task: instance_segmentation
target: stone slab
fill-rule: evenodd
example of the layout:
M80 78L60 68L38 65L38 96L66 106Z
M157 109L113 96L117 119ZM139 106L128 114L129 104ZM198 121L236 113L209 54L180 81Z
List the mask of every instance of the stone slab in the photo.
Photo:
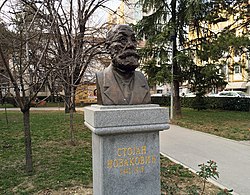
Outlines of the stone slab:
M89 107L84 107L85 125L92 130L92 144L93 166L93 187L94 195L115 195L119 194L124 195L128 194L133 195L143 194L144 195L160 195L160 167L159 144L159 131L168 129L168 108L163 108L158 105L151 104L149 105L142 105L110 106L93 105Z
M135 133L145 133L155 131L160 131L169 129L169 125L167 124L160 124L142 125L124 126L115 127L111 127L95 128L86 122L84 124L94 133L98 135L103 135L118 134Z
M150 133L142 134L142 133L100 136L93 134L92 140L93 148L93 176L94 180L93 185L94 195L115 195L119 194L124 195L136 195L140 194L147 195L160 195L160 174L159 139L159 132L152 132Z
M95 128L114 127L134 126L143 125L164 124L168 123L169 116L169 112L168 108L159 107L159 105L153 104L147 104L143 105L136 105L116 106L112 106L94 105L84 108L85 122L91 126Z

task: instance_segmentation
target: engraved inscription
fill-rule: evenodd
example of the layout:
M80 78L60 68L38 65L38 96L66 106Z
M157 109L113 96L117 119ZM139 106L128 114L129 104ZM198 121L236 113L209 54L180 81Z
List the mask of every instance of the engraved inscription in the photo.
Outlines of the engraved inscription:
M150 164L155 164L156 162L156 156L147 154L147 148L146 146L142 146L140 147L134 147L118 148L116 152L116 154L117 158L113 159L108 159L107 162L107 167L110 169L118 168L121 175L131 174L144 173L146 166Z

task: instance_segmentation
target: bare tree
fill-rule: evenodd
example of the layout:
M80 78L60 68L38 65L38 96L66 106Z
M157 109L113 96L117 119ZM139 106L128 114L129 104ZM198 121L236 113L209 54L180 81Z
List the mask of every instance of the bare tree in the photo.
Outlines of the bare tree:
M100 19L97 15L100 9L108 9L105 4L109 0L80 0L76 1L70 0L63 4L62 1L45 1L38 6L39 2L35 4L30 1L22 0L33 12L38 14L45 26L53 26L49 33L51 37L52 41L48 51L48 57L53 59L53 73L55 73L52 78L56 78L57 82L63 85L64 95L63 97L65 101L65 112L70 114L70 132L71 142L74 143L73 124L73 113L75 109L75 92L78 85L88 78L87 70L90 65L93 67L93 63L96 66L102 64L99 59L103 59L104 47L104 36L106 33L108 25L102 21ZM50 89L53 88L51 81ZM38 7L42 7L39 11Z
M53 45L51 44L50 50L53 58L57 60L54 65L54 69L57 70L58 78L60 78L63 84L64 91L65 105L66 105L65 110L66 113L74 109L74 98L73 98L76 88L81 81L88 66L95 57L103 52L101 48L104 42L103 34L107 28L105 24L99 22L99 18L95 15L100 8L106 9L105 3L109 0L102 0L98 1L94 0L83 0L73 1L71 0L64 4L60 1L45 1L43 8L38 13L44 22L49 26L54 22L52 30L50 33L53 40ZM34 13L38 11L38 6L29 2L31 1L22 0L25 4L30 6Z
M12 37L8 39L10 46L9 50L4 51L2 41L0 44L0 58L3 64L4 69L6 72L13 89L13 96L23 115L24 134L26 159L26 172L33 172L31 139L30 120L30 111L31 103L35 98L45 83L51 70L44 66L43 62L50 40L49 36L46 37L42 36L43 32L36 21L37 14L30 13L28 8L21 4L12 5L10 2L9 7L9 18L12 25Z
M100 64L98 59L103 53L104 40L103 35L107 29L105 24L101 23L95 14L99 8L106 9L105 3L109 0L102 0L98 1L90 0L80 0L76 1L70 0L62 4L62 0L56 1L52 0L36 1L18 0L20 1L12 1L18 3L15 7L10 9L12 29L15 34L12 47L10 62L6 58L0 44L0 52L3 63L14 90L14 97L23 114L26 152L26 168L29 173L33 170L32 163L31 136L29 118L31 102L33 101L45 83L49 83L48 77L55 79L56 82L63 85L65 102L66 106L65 111L70 113L71 122L70 127L70 134L72 143L74 143L73 122L74 100L74 96L77 85L81 83L84 74L90 64ZM13 5L11 0L8 5Z

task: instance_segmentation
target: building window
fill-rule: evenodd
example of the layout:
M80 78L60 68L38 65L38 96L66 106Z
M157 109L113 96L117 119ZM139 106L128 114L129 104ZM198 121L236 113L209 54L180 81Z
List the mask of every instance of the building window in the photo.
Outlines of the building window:
M235 65L234 70L235 75L236 74L241 73L241 66L239 65Z
M224 65L221 70L223 72L221 73L227 74L227 65Z
M163 92L163 90L159 89L161 90L157 90L157 94L162 94Z

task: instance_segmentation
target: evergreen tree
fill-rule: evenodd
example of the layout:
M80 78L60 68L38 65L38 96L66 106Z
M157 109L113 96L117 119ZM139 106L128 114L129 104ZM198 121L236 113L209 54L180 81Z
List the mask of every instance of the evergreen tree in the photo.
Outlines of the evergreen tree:
M179 87L183 81L189 81L192 87L199 94L204 94L209 91L213 87L217 87L225 86L225 82L222 82L223 78L223 72L217 70L224 66L226 61L220 60L226 57L233 57L228 55L232 50L231 54L244 53L249 46L248 30L244 30L242 36L236 36L235 31L240 28L249 29L249 3L245 0L241 1L231 0L178 0L165 1L139 0L143 7L143 11L149 15L144 16L137 26L138 33L142 39L146 39L146 47L141 50L143 64L145 65L144 68L149 77L149 81L154 82L166 83L171 81L171 66L173 66L174 102L174 116L181 116L181 111L179 93ZM217 32L212 31L211 27L225 21L229 21L230 17L234 17L234 22L221 31ZM214 75L213 79L209 78L209 75ZM202 65L202 68L197 68L197 65ZM209 82L205 84L197 82L205 82ZM195 57L196 61L192 61Z

